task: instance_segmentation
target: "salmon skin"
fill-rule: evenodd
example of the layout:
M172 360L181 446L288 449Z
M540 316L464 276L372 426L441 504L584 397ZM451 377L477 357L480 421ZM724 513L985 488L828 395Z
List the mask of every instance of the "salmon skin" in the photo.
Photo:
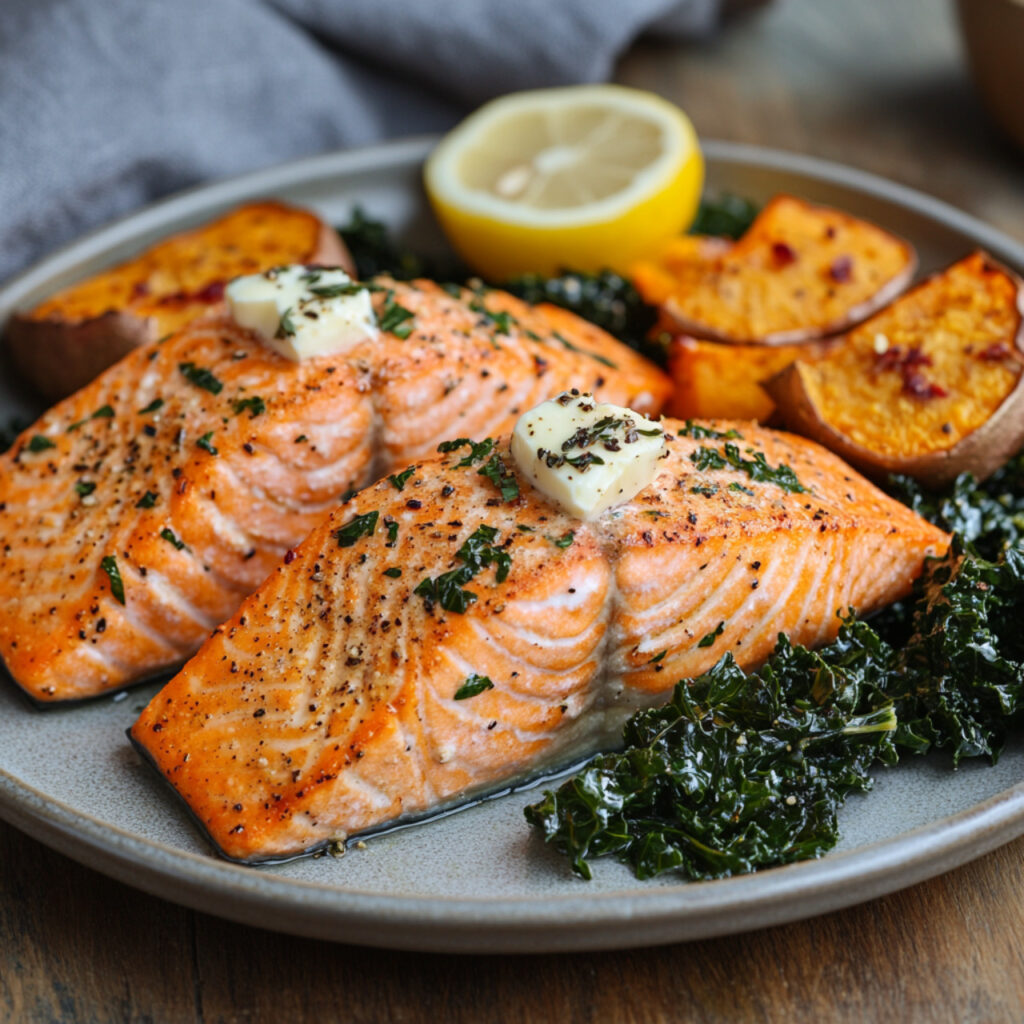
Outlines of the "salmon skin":
M344 504L314 531L154 698L135 723L130 737L185 801L222 856L250 864L287 858L374 828L420 816L614 744L626 715L665 700L677 680L698 675L729 651L748 670L764 661L782 632L801 644L820 645L834 638L847 608L866 614L907 595L927 556L945 551L948 536L872 486L838 458L810 441L745 423L695 425L663 420L670 443L653 482L631 501L586 523L561 511L517 473L504 440L494 447L466 445L420 463L400 489L385 479ZM497 452L507 475L480 475Z
M343 353L295 363L283 358L220 312L130 355L47 413L0 459L0 654L11 676L33 700L46 703L90 697L178 667L349 490L412 464L448 436L510 431L519 412L569 387L592 390L610 401L657 413L668 396L669 381L658 369L599 329L553 306L531 307L507 294L378 279L373 299L379 317L400 308L400 325Z

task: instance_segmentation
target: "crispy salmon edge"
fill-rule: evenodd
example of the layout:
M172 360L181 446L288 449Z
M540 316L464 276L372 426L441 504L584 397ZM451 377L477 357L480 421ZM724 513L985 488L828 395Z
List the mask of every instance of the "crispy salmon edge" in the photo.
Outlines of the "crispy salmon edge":
M57 700L42 700L27 689L16 679L7 666L2 656L0 656L0 677L9 682L32 710L42 712L63 708L73 708L98 702L104 698L123 693L151 684L158 683L162 686L176 676L185 665L185 660L175 666L163 669L145 677L92 694L71 698L64 698Z
M540 769L513 784L478 795L457 799L447 806L398 820L393 820L351 835L346 840L369 838L394 832L459 813L483 803L502 798L511 794L536 788L576 772L597 755L589 754L546 769ZM132 726L124 730L130 744L140 756L142 764L159 779L162 788L171 792L174 803L181 807L201 838L217 857L230 863L246 867L259 867L280 865L306 859L315 859L329 853L333 840L324 840L299 852L284 856L240 858L229 855L217 842L209 830L184 797L162 771L151 753L132 733Z

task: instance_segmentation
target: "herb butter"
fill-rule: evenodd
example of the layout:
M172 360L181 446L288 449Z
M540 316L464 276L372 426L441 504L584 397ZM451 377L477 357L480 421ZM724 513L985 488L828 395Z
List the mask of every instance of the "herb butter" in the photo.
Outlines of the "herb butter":
M340 269L318 269L295 265L272 268L264 273L236 278L226 288L226 298L231 315L239 325L255 332L266 345L285 357L296 362L343 351L368 338L376 338L378 331L369 290Z
M665 435L659 424L623 407L597 402L588 394L564 392L554 399L543 403L522 416L517 423L512 436L511 451L519 468L539 490L571 514L585 520L594 519L607 509L630 500L653 481L658 460L666 454Z

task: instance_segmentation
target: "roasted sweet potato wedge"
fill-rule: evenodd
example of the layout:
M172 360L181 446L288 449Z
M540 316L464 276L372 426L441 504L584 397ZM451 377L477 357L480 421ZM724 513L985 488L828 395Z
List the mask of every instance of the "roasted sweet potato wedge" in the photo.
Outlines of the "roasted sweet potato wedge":
M695 273L694 268L705 265L728 252L734 244L730 239L700 235L680 235L666 242L652 259L637 262L631 269L630 276L645 302L651 305L660 306L674 294L678 286L678 277Z
M815 205L784 194L769 201L742 239L708 259L663 259L634 268L634 278L646 301L658 302L679 333L708 340L730 343L790 344L814 340L842 332L885 306L910 283L918 263L912 245L865 221L833 209ZM668 295L665 281L670 277L675 281Z
M836 345L835 339L794 345L763 345L725 344L677 336L668 345L668 368L675 386L668 413L679 418L710 418L753 419L765 423L776 409L774 403L761 384L797 359L810 363L825 356Z
M236 276L260 271L282 263L317 263L352 268L349 255L339 236L315 214L271 200L246 205L200 228L172 236L137 257L56 294L28 313L13 316L6 328L6 341L13 363L43 396L54 401L80 388L134 347L153 341L190 321L220 301L225 283Z
M796 361L765 384L786 426L820 442L869 474L906 473L931 486L943 485L965 470L984 479L1024 443L1024 281L979 251L924 282L852 332L824 358L814 363Z

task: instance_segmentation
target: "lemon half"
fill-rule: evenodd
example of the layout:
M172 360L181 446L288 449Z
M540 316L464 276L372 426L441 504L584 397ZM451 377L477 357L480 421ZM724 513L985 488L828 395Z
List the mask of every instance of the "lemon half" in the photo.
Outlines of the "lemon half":
M430 155L425 168L425 185L436 215L457 252L477 273L498 281L528 270L550 275L562 269L595 270L607 267L625 272L631 264L689 226L697 210L703 179L703 160L693 126L681 109L652 93L614 85L590 85L531 91L509 95L488 103L451 131Z

